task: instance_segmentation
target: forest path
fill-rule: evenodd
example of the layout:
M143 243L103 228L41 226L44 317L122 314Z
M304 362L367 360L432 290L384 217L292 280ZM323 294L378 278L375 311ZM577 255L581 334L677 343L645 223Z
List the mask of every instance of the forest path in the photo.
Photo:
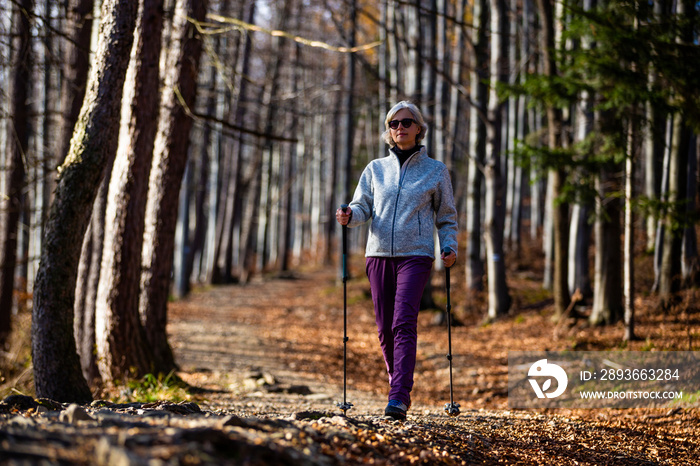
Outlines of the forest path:
M225 285L196 291L186 299L171 303L169 310L169 338L183 378L191 384L212 391L206 396L212 404L228 409L246 407L254 412L290 414L301 409L333 411L335 403L342 400L342 287L338 287L330 270L316 270L283 278L257 279L245 285ZM354 390L349 386L348 396L363 413L382 408L384 402L378 394ZM373 324L365 316L358 320L354 315L353 330L362 334L351 335L350 347L358 340L366 345L368 327ZM340 293L340 306L333 295ZM355 368L359 361L348 361ZM355 403L361 397L363 403Z
M445 327L432 325L434 314L426 311L419 316L419 346L413 404L405 423L382 417L386 397L386 375L378 345L367 281L360 270L352 270L348 288L348 401L355 405L344 418L334 402L342 401L343 289L334 270L310 270L285 278L269 278L241 286L218 286L195 291L186 299L171 303L168 330L181 377L193 387L188 401L178 402L174 394L164 391L165 401L142 401L136 393L124 404L104 400L85 406L41 402L22 396L0 402L0 465L33 464L117 465L193 464L214 465L286 465L397 464L685 465L700 464L700 415L697 409L508 410L507 405L507 350L556 348L562 346L545 312L520 310L519 316L483 326L463 312L464 325L453 329L455 400L463 406L460 416L448 417L442 409L449 398ZM439 273L434 279L436 301L441 302ZM454 304L466 301L456 286ZM589 340L601 343L601 334Z
M367 281L360 270L353 270L348 286L348 401L354 404L347 418L372 434L364 444L356 442L348 450L337 452L350 465L372 458L392 458L387 464L418 462L450 464L497 463L542 464L700 464L700 449L695 440L700 432L700 416L697 410L611 409L587 410L507 410L507 349L556 348L551 325L537 312L527 313L521 320L507 319L488 326L470 324L453 329L453 353L455 357L455 400L463 406L461 416L450 418L442 411L449 398L445 328L433 325L433 313L421 313L419 320L419 344L414 403L406 423L390 423L380 417L386 402L386 376L378 345ZM312 270L286 278L263 279L243 286L234 285L198 290L187 299L170 304L169 332L181 376L193 385L210 390L199 404L211 411L269 419L292 418L301 412L315 411L329 417L341 413L334 403L342 400L342 286L334 270ZM440 277L433 277L434 286L440 287Z

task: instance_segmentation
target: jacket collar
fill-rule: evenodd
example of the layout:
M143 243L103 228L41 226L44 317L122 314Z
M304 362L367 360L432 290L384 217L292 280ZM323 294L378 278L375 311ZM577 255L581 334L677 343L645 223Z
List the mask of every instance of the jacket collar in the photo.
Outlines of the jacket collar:
M409 151L402 151L395 146L395 147L389 149L389 156L393 156L400 160L401 155L409 154L405 159L404 163L410 159L414 157L419 157L423 156L427 154L427 148L423 145L419 145Z

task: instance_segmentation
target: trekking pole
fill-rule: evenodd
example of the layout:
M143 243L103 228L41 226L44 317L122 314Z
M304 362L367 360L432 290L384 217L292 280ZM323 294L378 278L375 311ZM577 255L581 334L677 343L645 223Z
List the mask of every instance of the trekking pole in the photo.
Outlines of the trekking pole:
M347 402L346 398L347 386L347 343L349 339L347 335L347 280L348 276L347 269L347 225L342 225L342 269L343 295L343 319L344 323L343 328L343 397L343 403L337 403L337 406L343 411L343 415L346 415L347 411L353 407L352 403ZM342 204L341 208L345 213L348 206L347 204Z
M459 404L454 402L453 393L452 357L451 338L451 312L450 289L450 268L445 266L446 278L446 294L447 300L446 307L448 335L448 351L447 358L449 362L449 376L450 398L450 403L447 403L444 408L447 414L451 416L455 416L460 415ZM444 255L449 255L451 251L448 247L443 250Z

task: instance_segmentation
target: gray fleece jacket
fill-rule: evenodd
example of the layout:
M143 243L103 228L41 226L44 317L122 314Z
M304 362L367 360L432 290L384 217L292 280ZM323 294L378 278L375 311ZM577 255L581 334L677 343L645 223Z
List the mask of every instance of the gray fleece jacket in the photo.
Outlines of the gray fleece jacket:
M441 251L448 247L457 254L457 215L449 172L443 163L429 157L424 146L419 151L410 156L402 167L396 155L390 152L387 157L372 160L363 171L351 203L352 215L348 227L355 227L371 220L365 256L371 257L427 256L435 258L434 231L433 225L437 228Z

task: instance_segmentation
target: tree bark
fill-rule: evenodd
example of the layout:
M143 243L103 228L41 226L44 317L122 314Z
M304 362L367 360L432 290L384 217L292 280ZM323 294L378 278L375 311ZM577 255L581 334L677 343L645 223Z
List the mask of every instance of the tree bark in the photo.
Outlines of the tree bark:
M352 195L352 161L355 127L354 104L355 74L355 53L349 53L347 59L346 89L345 110L346 114L345 129L342 160L344 161L344 184L343 191L341 195L341 199L350 199ZM349 35L349 46L354 48L356 41L356 35L357 9L356 0L350 0L349 5L350 28Z
M622 289L623 288L622 275L621 213L622 203L618 195L623 189L619 173L623 171L622 164L614 160L609 160L602 164L595 176L596 199L596 218L594 230L596 248L595 253L594 291L592 311L589 320L592 325L611 324L621 321L624 316ZM596 132L606 139L606 145L623 134L623 127L617 118L608 111L596 112ZM605 154L608 158L612 159L611 154Z
M284 148L283 189L280 200L283 221L280 230L281 240L280 251L281 257L279 269L283 273L292 270L292 258L294 226L298 206L294 201L294 180L297 169L297 143L292 143ZM290 90L294 95L300 91L300 83L303 78L302 71L303 52L299 44L295 44L293 50L292 61L294 69L290 78ZM289 125L292 134L298 134L303 125L299 125L300 103L296 101L292 105ZM326 233L327 244L326 251L328 251L333 230L330 226L335 222L328 222ZM303 2L299 2L296 14L298 28L304 9ZM332 205L327 205L328 212L333 212Z
M671 154L671 142L673 127L673 116L671 113L665 124L664 141L665 141L660 174L660 188L659 199L663 205L668 202L669 179L669 170ZM663 250L664 239L667 233L663 216L661 212L656 220L656 228L654 240L653 257L655 279L652 288L652 292L658 293L660 287Z
M421 0L413 0L413 2L407 2L403 4L403 17L405 20L404 26L406 33L407 61L403 64L406 69L404 89L406 93L417 105L421 106L423 99L423 65L422 32L421 28L422 16L420 9L421 4Z
M253 180L251 186L252 192L249 196L245 218L249 219L243 236L245 240L240 243L244 246L244 253L243 268L241 272L241 282L247 283L254 272L261 271L266 254L266 236L265 232L268 222L270 207L268 201L271 188L270 183L270 164L275 150L273 141L267 140L255 153L251 176ZM281 36L272 41L271 58L271 70L268 74L269 78L262 87L259 97L260 105L262 109L259 124L263 133L272 134L275 120L281 113L274 103L278 98L281 85L281 75L286 55L286 39ZM291 1L287 0L283 3L279 23L279 29L286 31L290 15Z
M504 242L505 204L505 186L501 164L503 142L502 127L504 106L499 100L496 88L496 82L507 82L507 37L505 33L508 24L505 0L490 0L491 47L490 70L491 84L490 88L487 114L488 118L486 133L486 159L484 165L485 195L484 234L486 249L486 264L488 283L488 307L487 316L488 320L494 320L508 312L512 301L506 282L506 272Z
M174 239L180 187L187 161L192 116L188 114L194 107L199 64L202 48L202 40L193 23L204 21L208 2L204 0L176 0L174 22L169 55L166 62L165 86L163 90L159 124L155 142L153 160L149 182L142 261L140 312L145 325L148 342L154 354L155 369L160 372L167 372L175 367L172 352L167 340L166 328L167 320L167 305L173 263Z
M698 251L698 242L694 224L689 225L685 225L684 231L682 271L684 287L696 287L700 282L700 257ZM698 182L697 178L698 160L698 139L696 135L692 136L689 151L689 156L687 176L687 192L686 218L690 218L697 210L697 205L696 196L698 192Z
M62 128L58 135L56 163L60 164L66 156L70 147L70 142L75 124L79 116L85 93L89 70L91 38L93 25L94 0L69 0L67 7L66 33L69 39L65 41L63 75L65 82L62 88L61 98L62 120Z
M485 159L486 143L486 122L485 113L488 103L488 86L486 82L488 75L488 48L487 26L489 18L489 9L486 4L485 0L475 0L473 8L474 28L471 42L475 45L472 68L470 79L471 85L469 124L470 128L467 185L466 214L467 243L466 248L466 281L467 289L479 291L483 289L485 271L482 255L481 217L482 207L483 164Z
M569 238L568 291L573 295L578 289L584 299L588 299L594 294L591 285L589 252L590 254L592 226L589 218L595 209L595 205L586 198L576 200L572 207ZM589 138L593 130L593 90L584 90L579 94L578 101L574 109L576 123L575 138L577 142L582 142ZM581 42L580 46L582 50L590 50L592 46L591 40L584 38ZM593 9L593 0L586 0L583 4L584 12ZM585 176L578 170L569 176L578 177Z
M553 207L552 213L554 248L553 254L554 266L552 288L557 316L561 316L567 308L570 299L567 284L567 263L568 227L568 204L558 201L566 176L564 170L560 167L550 169L550 177ZM541 44L543 59L543 74L550 79L555 78L558 73L555 58L554 18L552 8L552 3L547 0L537 0L542 23ZM560 148L562 143L561 133L562 129L562 117L561 110L551 105L547 107L548 133L548 144L550 149L554 150Z
M568 290L572 295L578 290L584 298L590 298L593 294L590 277L589 255L591 244L591 231L592 229L590 219L593 210L587 202L574 204L572 209L568 252Z
M8 140L8 157L7 164L4 168L6 175L6 194L0 197L0 213L3 221L0 230L0 350L4 347L11 330L11 317L12 311L20 216L24 207L24 187L26 174L25 159L29 142L28 107L27 103L31 82L31 32L30 17L34 4L33 0L23 0L14 10L13 30L16 37L16 49L13 54L13 70L10 80L10 117L7 128Z
M635 328L634 254L634 214L633 210L634 188L634 178L636 154L635 146L637 135L638 118L637 109L635 105L629 123L628 134L627 157L625 161L624 196L624 233L623 256L623 272L624 276L623 289L624 322L625 326L624 341L630 341L636 339Z
M93 204L91 218L83 242L76 283L76 294L74 304L74 334L84 376L90 385L94 385L102 379L97 365L95 314L100 276L102 271L101 264L103 255L105 223L105 216L107 201L109 179L111 170L108 169L98 191L96 198Z
M447 150L450 154L450 159L455 161L464 160L464 150L469 131L469 126L462 123L460 119L466 108L463 104L463 98L457 85L451 85L447 93L449 101L449 111L447 125ZM456 48L452 53L452 63L450 73L450 79L452 83L460 83L463 78L463 71L467 58L470 54L467 48L467 42L466 33L460 24L455 24L453 33ZM456 5L455 17L464 18L467 7L467 0L457 0ZM464 183L462 189L458 184L454 188L456 194L464 189ZM469 76L470 88L478 84ZM456 200L461 200L464 196L456 195ZM468 116L470 126L472 116Z
M665 231L659 285L659 296L663 307L671 304L681 287L682 281L682 243L684 227L684 215L687 192L687 176L690 141L692 133L685 116L681 110L674 113L673 126L673 133L668 171L668 201L669 207L662 219ZM686 20L695 15L695 3L690 0L680 0L677 5L676 16L684 22L675 41L679 44L688 45L693 43L694 36L691 22Z
M400 57L403 50L403 46L398 33L400 11L396 1L387 1L386 27L388 70L387 69L388 78L389 102L397 102L399 95L403 93L403 83L402 79L404 72L400 65Z
M592 310L589 320L592 325L611 324L618 322L623 318L622 286L621 227L621 211L619 198L609 196L605 193L619 192L619 182L608 175L616 170L609 166L602 168L596 182L596 188L599 192L594 230L596 247L595 266L594 296Z
M130 0L105 0L102 6L102 19L95 62L88 82L86 97L71 143L69 154L60 170L56 194L49 216L35 289L32 325L32 355L36 396L67 402L86 402L93 398L82 374L73 334L73 311L76 277L82 242L90 217L91 209L106 168L113 160L117 140L121 95L132 44L138 4Z
M682 221L685 208L683 204L686 198L687 186L687 172L689 145L691 133L682 114L676 114L674 118L673 135L669 164L668 209L662 220L664 230L662 258L659 281L659 296L663 306L670 304L675 294L680 291L682 279L682 266L681 268L683 230Z
M645 179L644 192L649 199L660 200L662 188L661 174L663 173L663 163L665 148L666 121L667 115L660 105L650 100L645 105L647 128L645 132ZM658 215L648 214L646 220L646 230L647 234L646 249L650 251L654 250L656 238L658 219ZM653 12L652 21L657 22L665 21L667 0L653 1ZM661 84L656 67L652 63L647 71L649 87L653 92L659 92Z
M225 143L221 185L226 187L219 201L219 216L221 220L216 235L217 239L214 254L214 267L209 280L213 283L222 283L233 282L238 274L233 271L240 267L240 243L241 232L243 179L242 154L243 143L240 136ZM236 98L232 97L227 112L227 120L232 120L235 126L242 126L246 115L246 106L241 104L242 99L247 98L249 85L246 77L249 73L252 43L252 38L250 33L241 38L242 45L238 46L235 61L236 71L235 75L237 79L234 83L238 91ZM249 5L247 20L248 24L254 24L256 14L255 1ZM243 8L239 14L244 15Z
M159 61L161 42L163 0L141 0L139 4L139 12L130 67L127 72L122 105L120 138L109 187L100 276L96 306L97 355L102 379L108 381L134 376L138 377L150 372L153 359L138 312L141 257L147 189L157 123L159 96Z

